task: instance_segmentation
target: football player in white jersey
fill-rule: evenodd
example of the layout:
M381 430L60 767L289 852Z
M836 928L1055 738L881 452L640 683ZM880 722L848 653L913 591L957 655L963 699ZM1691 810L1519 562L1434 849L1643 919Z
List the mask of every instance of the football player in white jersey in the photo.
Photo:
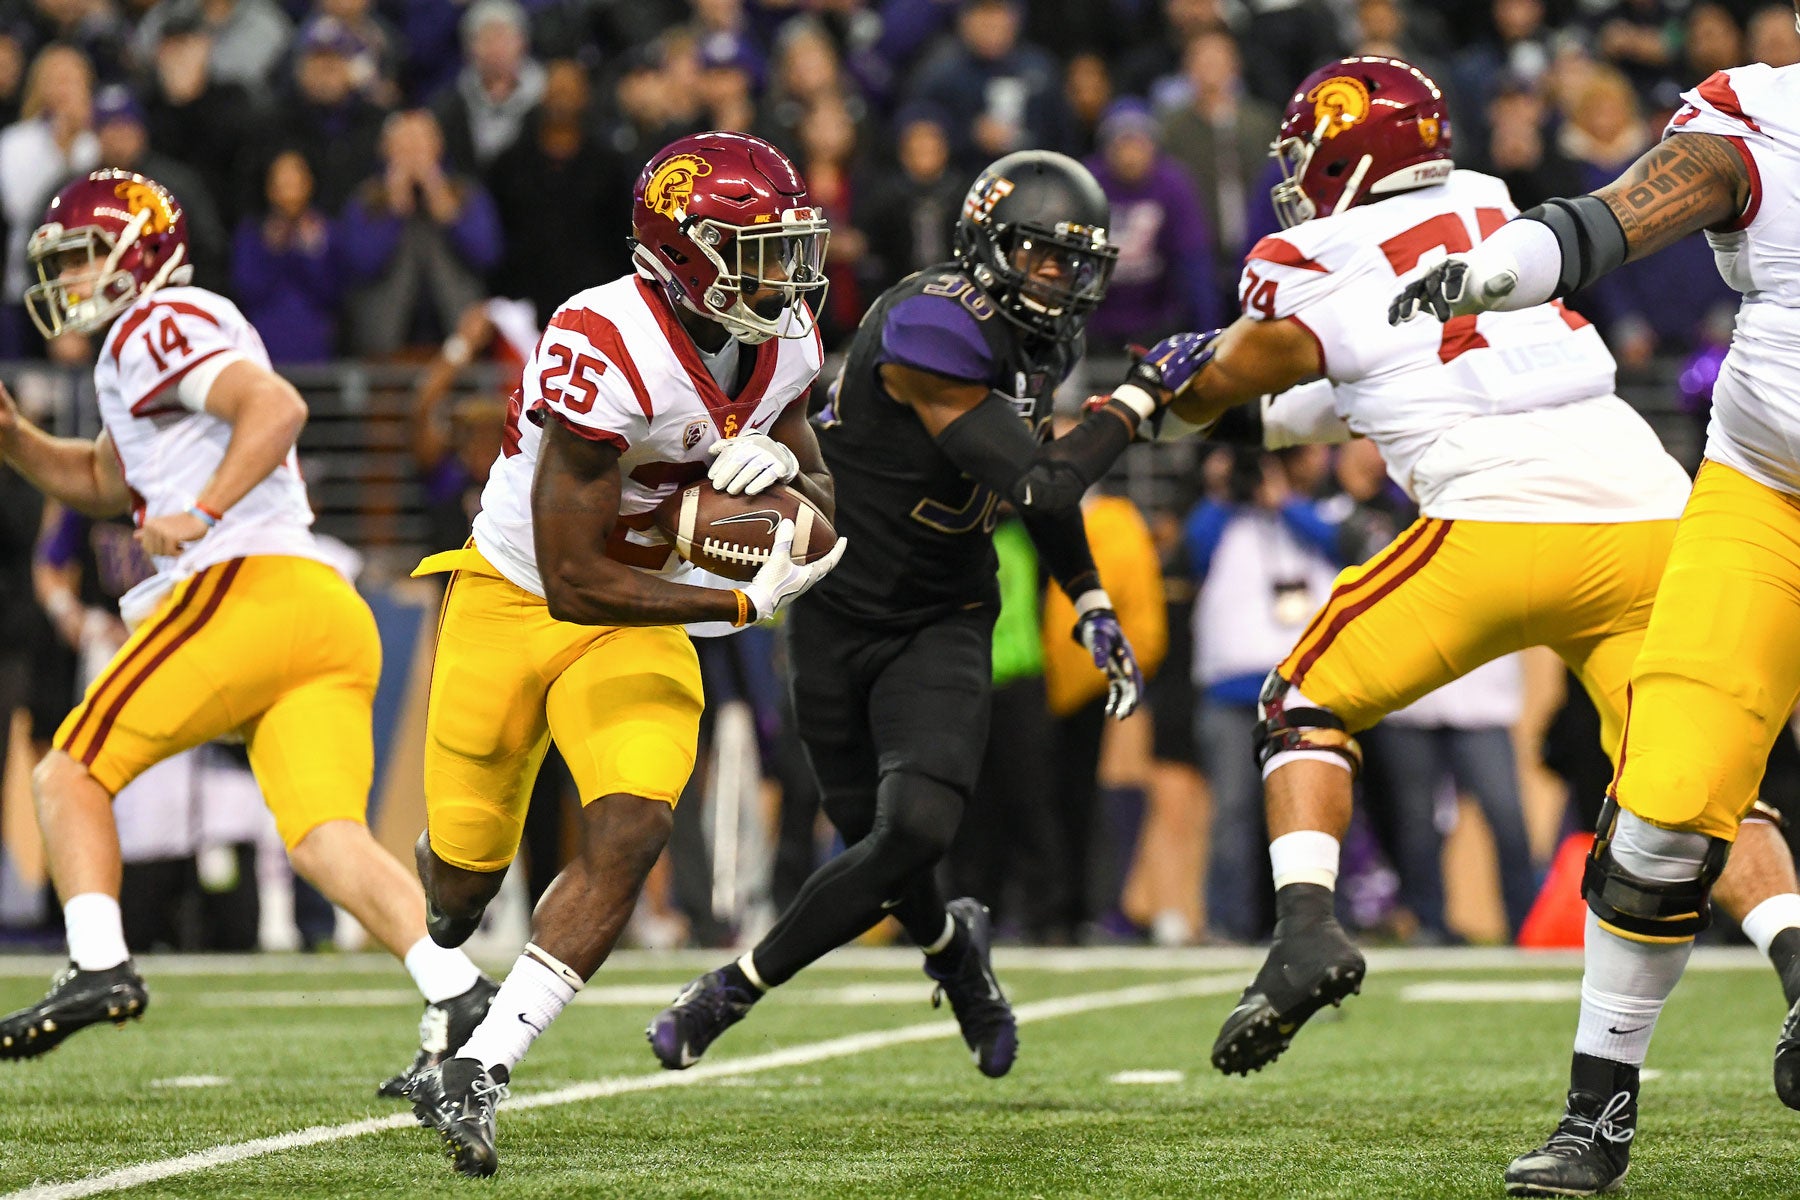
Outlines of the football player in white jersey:
M517 851L534 777L551 736L570 767L583 801L582 850L548 889L533 916L532 939L504 982L486 1019L443 1067L422 1073L412 1092L416 1114L437 1130L460 1173L491 1176L497 1168L493 1107L529 1046L606 959L669 835L673 808L694 765L702 698L698 661L684 624L744 625L769 619L837 564L846 542L806 567L789 557L794 525L785 521L769 560L751 582L733 590L698 585L651 519L658 502L703 476L725 491L754 493L785 481L831 513L832 486L806 415L806 399L823 357L809 302L822 298L826 224L789 159L764 140L716 131L679 139L652 156L635 185L635 273L575 295L555 314L526 367L469 546L425 561L419 573L450 570L431 689L425 768L428 826L416 856L432 907L431 934L446 946L467 939Z
M1395 297L1390 318L1401 323L1425 310L1447 323L1487 320L1567 295L1625 262L1647 256L1691 233L1704 230L1724 279L1743 294L1731 346L1720 370L1702 468L1680 521L1642 649L1633 667L1625 738L1583 890L1590 909L1582 1001L1565 1116L1545 1146L1514 1161L1505 1177L1513 1195L1590 1195L1609 1188L1625 1175L1636 1123L1639 1073L1658 1014L1684 969L1694 935L1707 924L1712 883L1720 901L1756 827L1739 821L1752 809L1768 754L1800 697L1800 221L1800 68L1754 65L1718 72L1689 92L1658 143L1614 182L1587 196L1553 200L1509 222L1482 245L1434 266ZM1800 1005L1794 1006L1777 1042L1774 1075L1779 1098L1800 1109ZM1752 913L1745 930L1766 945L1768 924Z
M1467 249L1516 214L1502 182L1452 166L1449 119L1437 87L1414 67L1388 59L1349 59L1318 70L1297 88L1275 147L1287 174L1273 196L1286 228L1251 249L1242 280L1244 316L1217 338L1217 353L1173 409L1177 417L1222 432L1258 424L1268 443L1367 436L1377 443L1393 477L1419 504L1423 517L1379 556L1341 574L1331 596L1264 687L1258 753L1265 775L1279 922L1267 962L1223 1026L1212 1057L1225 1072L1256 1070L1277 1057L1306 1018L1358 989L1365 964L1333 916L1333 887L1360 754L1352 735L1483 662L1533 644L1553 647L1581 679L1600 712L1608 752L1618 741L1628 678L1689 481L1642 419L1613 393L1614 362L1593 328L1557 304L1443 326L1388 326L1385 303L1399 283L1449 251ZM1776 838L1769 847L1793 888L1791 864Z
M47 338L70 331L105 335L95 375L103 432L93 441L51 437L26 421L0 387L0 454L39 488L67 505L98 516L132 512L158 573L120 602L133 633L62 725L33 782L53 882L63 900L71 963L41 1002L0 1019L0 1059L40 1055L88 1024L140 1017L149 999L126 948L118 902L122 863L110 803L119 790L154 763L218 737L238 733L295 868L405 962L429 1004L416 1071L475 1026L495 989L460 951L440 948L426 936L424 897L406 870L372 839L364 820L373 767L371 709L381 662L373 615L316 543L292 447L307 414L299 393L271 369L259 336L229 300L189 284L184 218L175 198L152 179L107 169L73 182L53 198L28 247L40 281L26 293L31 315Z

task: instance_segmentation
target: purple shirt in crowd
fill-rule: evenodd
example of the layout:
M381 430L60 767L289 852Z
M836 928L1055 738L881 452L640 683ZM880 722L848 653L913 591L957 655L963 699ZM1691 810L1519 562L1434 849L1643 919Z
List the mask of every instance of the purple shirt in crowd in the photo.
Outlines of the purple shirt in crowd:
M233 242L232 281L241 309L259 333L273 363L315 362L328 360L335 355L338 323L337 307L342 295L341 272L331 227L326 221L326 236L313 246L301 247L297 238L278 251L265 238L264 221L246 217L239 225Z
M1200 197L1184 170L1173 160L1161 155L1142 180L1127 185L1111 172L1102 156L1087 161L1112 206L1110 237L1121 251L1106 298L1087 326L1089 340L1099 346L1148 343L1175 331L1212 329L1222 321L1213 287L1213 268L1209 226Z

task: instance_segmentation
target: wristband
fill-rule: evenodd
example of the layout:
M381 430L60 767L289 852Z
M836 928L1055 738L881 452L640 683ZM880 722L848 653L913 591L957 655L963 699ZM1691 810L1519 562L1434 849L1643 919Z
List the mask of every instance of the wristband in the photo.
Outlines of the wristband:
M222 514L213 512L197 502L196 502L184 510L188 515L192 515L210 529L218 526L222 519Z
M1114 389L1109 398L1117 401L1136 414L1141 422L1148 421L1155 415L1159 407L1158 403L1142 385L1134 382L1127 382Z
M737 616L732 622L733 627L742 628L751 622L752 607L746 593L742 590L734 590L733 594L737 603Z

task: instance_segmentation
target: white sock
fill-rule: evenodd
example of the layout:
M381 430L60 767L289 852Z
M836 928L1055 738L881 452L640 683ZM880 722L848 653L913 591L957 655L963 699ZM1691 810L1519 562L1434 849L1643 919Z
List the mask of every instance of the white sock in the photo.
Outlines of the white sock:
M578 976L568 967L534 945L528 944L494 997L489 1012L466 1043L456 1051L456 1057L477 1059L489 1072L499 1065L510 1071L523 1059L530 1045L574 997L582 984Z
M479 978L479 970L461 949L447 949L439 946L427 936L419 939L404 955L404 965L427 1002L435 1004L463 994L473 987Z
M1658 1016L1684 969L1694 942L1648 943L1623 938L1602 928L1592 911L1587 914L1585 938L1585 964L1579 1022L1574 1046L1575 1052L1642 1067Z
M1756 905L1743 919L1741 926L1743 932L1756 946L1759 952L1767 956L1773 939L1787 928L1800 927L1800 894L1782 893L1768 898Z
M1279 890L1290 883L1313 883L1334 890L1339 868L1340 844L1337 839L1321 831L1302 830L1283 835L1270 842L1269 853L1275 888Z
M956 930L954 917L947 913L944 929L938 938L931 944L923 948L925 955L936 955L948 948L954 937Z
M84 893L68 899L63 909L70 958L83 970L105 970L125 962L130 956L123 932L121 911L117 898L103 893Z

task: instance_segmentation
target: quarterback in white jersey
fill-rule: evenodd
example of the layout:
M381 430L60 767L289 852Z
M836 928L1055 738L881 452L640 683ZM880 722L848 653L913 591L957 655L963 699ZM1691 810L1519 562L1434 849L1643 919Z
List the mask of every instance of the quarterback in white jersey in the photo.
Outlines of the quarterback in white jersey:
M427 723L425 778L428 824L416 857L433 908L432 935L449 946L469 937L517 852L532 783L553 737L581 792L584 848L555 880L533 915L532 940L507 977L486 1019L442 1068L425 1073L411 1091L417 1115L438 1131L460 1173L489 1176L497 1169L493 1103L530 1044L607 957L668 837L672 811L694 765L702 700L699 664L684 624L765 621L833 567L845 543L807 567L791 561L792 523L786 521L757 577L735 589L699 586L650 520L658 501L703 476L725 491L753 493L785 481L830 513L832 485L806 416L806 398L823 359L808 301L821 298L826 225L789 160L761 138L706 132L667 145L643 168L634 195L635 274L579 293L557 311L527 364L469 546L426 560L419 572L452 571L440 624Z
M59 191L28 245L40 282L26 293L32 315L44 335L99 334L96 380L103 432L94 442L50 437L24 420L0 388L0 454L47 494L84 512L110 516L130 510L159 573L121 603L134 631L62 725L34 781L51 874L62 899L72 963L41 1002L0 1019L0 1058L35 1057L86 1025L140 1016L149 997L128 955L119 911L120 849L109 806L120 789L157 762L227 734L239 734L294 866L405 962L443 1028L471 1029L494 989L461 952L435 946L426 935L423 892L371 836L363 821L373 769L371 713L381 648L369 609L316 544L293 449L307 412L299 393L271 370L260 338L230 301L188 283L185 225L175 198L154 181L124 171L99 171ZM401 1080L446 1049L428 1041Z
M1580 678L1600 713L1605 749L1618 745L1629 678L1689 481L1640 416L1614 394L1614 361L1588 322L1554 303L1440 324L1388 324L1385 310L1395 290L1450 253L1470 250L1517 214L1502 182L1452 165L1449 117L1435 84L1407 63L1363 57L1329 65L1303 81L1290 104L1275 149L1288 174L1273 197L1287 227L1250 250L1242 279L1243 317L1216 337L1214 357L1174 406L1176 418L1223 436L1252 434L1266 445L1364 435L1379 446L1392 477L1418 502L1423 517L1371 561L1348 570L1264 687L1257 753L1264 772L1279 920L1269 959L1221 1030L1212 1061L1228 1074L1260 1068L1280 1054L1303 1021L1359 988L1365 963L1333 916L1331 895L1361 756L1353 735L1490 659L1538 644L1554 649Z
M1661 141L1613 183L1587 196L1553 200L1507 224L1486 243L1434 267L1395 297L1391 319L1401 323L1425 311L1450 323L1568 295L1628 260L1644 257L1688 234L1704 230L1724 279L1744 296L1717 384L1703 465L1681 519L1641 653L1633 667L1626 735L1584 889L1589 906L1586 975L1565 1117L1546 1145L1515 1160L1505 1178L1514 1194L1588 1195L1608 1188L1624 1176L1636 1121L1639 1073L1658 1014L1682 972L1694 935L1707 924L1709 890L1770 957L1795 969L1800 909L1789 870L1781 891L1744 913L1739 864L1772 834L1749 819L1769 753L1800 697L1800 275L1800 68L1754 65L1718 72L1685 94ZM1800 1109L1800 987L1789 986L1790 1013L1775 1047L1775 1090L1786 1104Z

